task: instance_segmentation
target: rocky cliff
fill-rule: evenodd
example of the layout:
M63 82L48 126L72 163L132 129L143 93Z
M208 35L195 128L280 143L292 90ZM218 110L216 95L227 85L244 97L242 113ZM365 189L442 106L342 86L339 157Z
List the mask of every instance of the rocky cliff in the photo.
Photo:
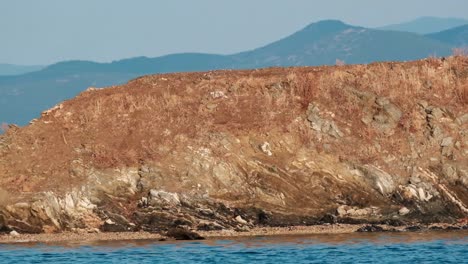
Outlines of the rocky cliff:
M178 226L199 230L232 229L242 231L254 226L280 226L325 223L376 223L399 224L417 222L453 222L468 215L468 57L451 57L446 59L434 58L412 62L329 67L275 68L247 71L222 71L144 76L121 86L99 89L91 88L76 97L44 112L41 117L22 128L12 126L0 139L0 229L31 233L50 232L78 229L109 231L128 231L143 230L159 232Z

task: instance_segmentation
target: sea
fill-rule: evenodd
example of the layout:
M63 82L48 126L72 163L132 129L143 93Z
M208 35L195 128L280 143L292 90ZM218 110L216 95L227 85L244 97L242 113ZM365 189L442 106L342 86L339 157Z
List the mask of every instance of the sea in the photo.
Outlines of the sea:
M0 263L103 263L223 263L278 263L282 264L315 263L468 263L468 231L439 232L367 233L278 236L252 237L225 239L214 239L199 241L160 241L144 240L80 242L0 244Z

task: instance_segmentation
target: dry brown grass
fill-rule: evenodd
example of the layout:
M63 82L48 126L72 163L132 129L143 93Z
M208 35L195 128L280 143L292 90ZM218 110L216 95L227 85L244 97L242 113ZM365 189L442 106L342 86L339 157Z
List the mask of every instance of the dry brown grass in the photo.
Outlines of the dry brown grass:
M317 97L318 93L317 89L318 85L317 85L315 76L313 73L299 72L294 75L293 82L292 88L293 87L292 95L298 98L302 109L306 109L311 102Z
M447 106L455 114L466 111L468 70L468 59L461 57L452 57L444 60L435 58L407 63L376 63L368 65L348 65L337 67L276 68L248 71L225 71L205 73L187 73L147 76L132 81L124 86L86 92L63 104L63 108L43 117L32 125L20 130L9 138L14 148L3 157L0 169L16 175L30 175L31 168L35 168L37 174L45 175L43 179L53 178L69 180L67 164L76 159L81 159L86 163L99 168L111 168L121 166L136 166L143 161L162 160L180 145L210 143L210 134L224 133L239 137L243 136L264 138L272 135L274 131L282 131L299 141L301 145L311 148L326 144L318 141L316 133L309 128L305 114L307 106L313 101L322 110L327 113L326 118L334 121L341 130L348 129L349 141L339 145L330 138L331 149L353 159L373 161L376 151L364 148L376 140L382 141L382 149L398 148L403 143L386 141L386 137L371 127L365 127L361 121L364 105L353 91L361 91L388 98L405 113L412 113L420 100L426 100L430 105ZM413 116L409 115L401 121L399 133L409 133L422 129L422 125L414 125ZM54 181L41 180L36 176L30 185L40 188L49 184L60 184L60 180ZM225 97L213 98L211 92L224 92ZM5 183L5 177L0 177L0 183ZM405 136L400 134L396 138Z
M7 205L11 200L10 201L11 197L11 196L7 191L2 188L0 188L0 207Z
M457 98L459 102L465 105L468 105L468 83L464 85L459 85L456 90Z

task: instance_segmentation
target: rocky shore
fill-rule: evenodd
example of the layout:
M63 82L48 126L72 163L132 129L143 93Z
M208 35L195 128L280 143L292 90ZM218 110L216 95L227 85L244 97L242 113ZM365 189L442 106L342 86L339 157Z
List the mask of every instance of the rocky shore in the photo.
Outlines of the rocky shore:
M385 225L358 225L344 224L305 226L277 227L258 227L242 232L231 230L209 231L199 231L197 239L186 237L179 233L179 236L171 236L171 233L151 233L142 231L134 232L101 232L94 230L78 230L52 234L25 234L13 233L0 235L0 244L23 243L49 243L72 242L88 242L111 241L144 240L161 241L184 240L225 239L243 237L285 236L296 235L338 234L347 234L357 232L371 233L380 232L419 232L442 231L464 231L468 232L468 225L459 224L451 225L444 223L440 224L404 226L397 227Z
M39 234L31 236L74 237L77 232L92 237L119 237L122 232L139 237L165 235L172 232L173 236L207 237L211 234L261 234L263 229L297 232L304 226L305 233L327 226L325 230L357 230L365 225L363 231L382 231L375 226L399 229L410 226L429 226L435 223L464 226L468 211L468 57L451 57L442 59L432 58L414 62L326 67L276 68L246 71L222 71L144 76L121 86L101 89L93 88L44 112L41 117L22 129L13 125L0 139L0 232L6 234L2 238L8 240L10 234Z

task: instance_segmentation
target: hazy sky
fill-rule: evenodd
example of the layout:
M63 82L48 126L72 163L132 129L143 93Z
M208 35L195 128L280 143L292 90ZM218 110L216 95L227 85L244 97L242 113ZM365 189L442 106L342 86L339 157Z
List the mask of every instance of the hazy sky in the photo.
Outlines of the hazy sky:
M29 64L48 64L63 60L78 59L101 61L110 61L128 57L143 56L153 57L171 53L184 52L202 52L226 54L247 50L261 46L290 34L315 21L326 19L340 19L350 24L370 27L374 27L406 21L422 16L432 16L468 18L468 0L315 0L136 0L0 0L0 63Z

